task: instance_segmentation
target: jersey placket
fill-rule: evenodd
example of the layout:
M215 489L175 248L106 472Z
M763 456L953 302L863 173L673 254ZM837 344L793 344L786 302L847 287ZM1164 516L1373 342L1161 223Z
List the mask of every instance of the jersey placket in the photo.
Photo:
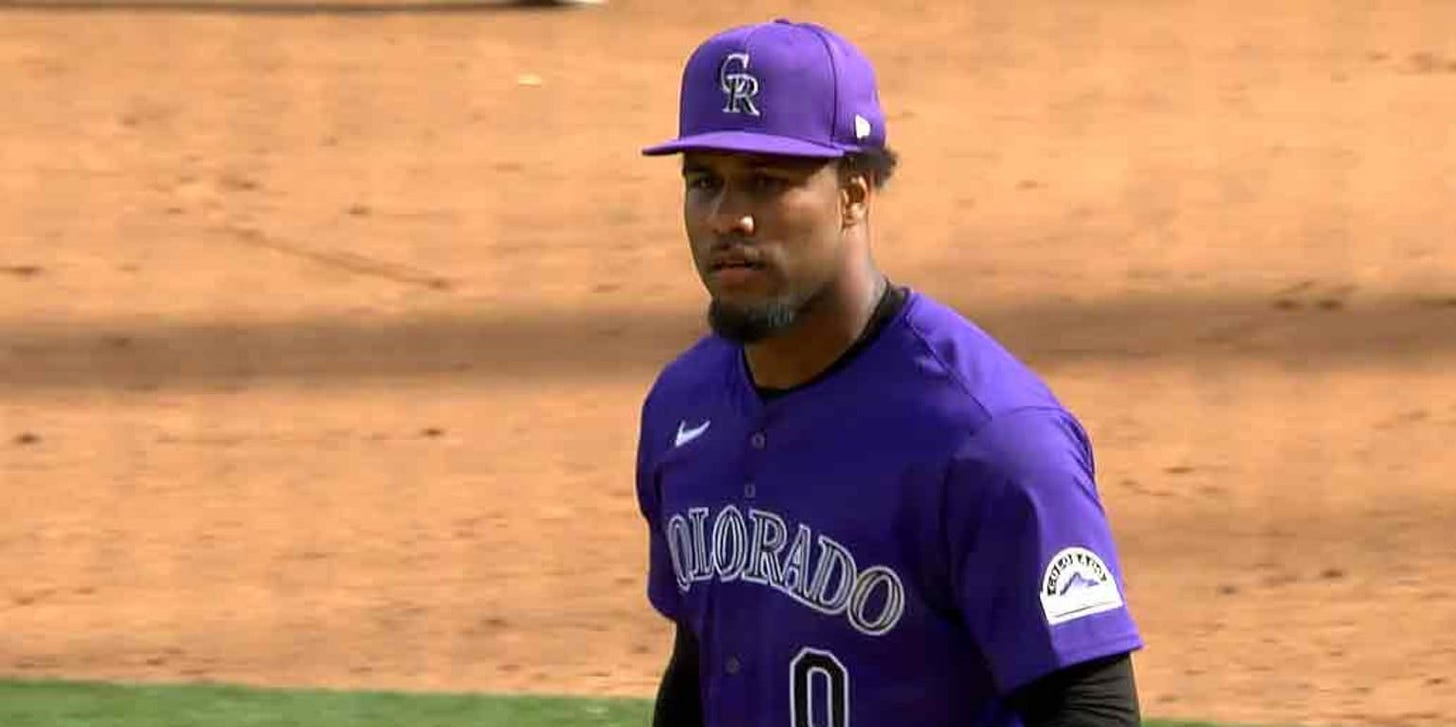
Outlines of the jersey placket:
M762 695L757 693L757 687L763 675L756 672L762 668L753 657L761 648L750 638L743 641L735 639L732 645L719 654L717 668L724 686L722 693L725 699L722 705L724 724L739 725L756 724L763 714ZM770 437L767 412L755 395L754 405L750 405L741 439L742 455L742 482L737 499L741 511L746 514L758 507L760 498L772 494L763 487L762 481L769 455ZM739 622L734 630L727 632L743 635L760 633L763 627L758 621L760 609L750 606L731 610L729 618ZM746 596L750 598L763 598L761 593Z

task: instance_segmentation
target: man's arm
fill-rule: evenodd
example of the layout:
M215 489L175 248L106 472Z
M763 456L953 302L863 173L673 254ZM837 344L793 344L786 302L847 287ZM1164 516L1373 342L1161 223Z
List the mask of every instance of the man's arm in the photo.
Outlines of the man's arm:
M1076 665L1049 675L1015 692L1008 700L1022 716L1027 727L1136 727L1141 724L1132 663L1128 653Z
M698 645L694 636L690 630L679 625L676 630L673 650L660 685L655 706L652 727L702 727L703 721L701 702Z

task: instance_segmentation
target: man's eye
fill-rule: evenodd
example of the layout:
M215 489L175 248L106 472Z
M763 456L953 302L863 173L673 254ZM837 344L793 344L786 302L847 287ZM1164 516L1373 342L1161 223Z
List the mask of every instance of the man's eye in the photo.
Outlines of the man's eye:
M687 185L689 189L701 190L714 189L717 185L717 180L708 176L696 176L687 178Z
M762 191L776 191L784 186L788 183L781 178L767 175L755 175L752 181L755 188Z

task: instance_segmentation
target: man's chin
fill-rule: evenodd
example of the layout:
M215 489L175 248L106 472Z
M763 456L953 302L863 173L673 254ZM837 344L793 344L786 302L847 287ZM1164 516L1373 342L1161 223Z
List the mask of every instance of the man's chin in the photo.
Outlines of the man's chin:
M743 344L753 343L772 337L789 329L797 321L798 307L783 301L768 301L749 303L740 303L714 299L709 305L707 313L708 323L715 334L728 340Z

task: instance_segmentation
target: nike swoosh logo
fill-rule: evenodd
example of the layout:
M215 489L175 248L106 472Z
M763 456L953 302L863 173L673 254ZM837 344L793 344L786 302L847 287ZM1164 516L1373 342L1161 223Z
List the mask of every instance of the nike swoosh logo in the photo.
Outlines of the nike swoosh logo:
M706 420L700 425L691 429L686 429L686 420L680 422L678 430L676 434L674 446L681 446L694 440L701 436L710 426L712 420Z

